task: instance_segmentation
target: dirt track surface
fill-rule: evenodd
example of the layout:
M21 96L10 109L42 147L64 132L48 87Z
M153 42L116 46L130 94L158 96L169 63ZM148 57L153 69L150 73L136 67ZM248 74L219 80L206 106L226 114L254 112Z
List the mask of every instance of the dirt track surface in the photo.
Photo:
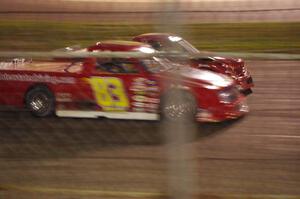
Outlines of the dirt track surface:
M18 112L0 111L0 198L52 198L102 198L97 196L103 194L103 191L124 191L132 194L126 197L133 197L136 192L153 193L166 191L167 175L166 146L161 135L162 126L156 122L141 122L106 120L53 118L38 119L33 117L28 112ZM198 180L197 191L202 194L210 194L225 195L229 194L254 195L262 195L261 199L268 195L290 195L300 197L300 67L300 62L290 61L248 61L247 64L255 81L254 94L248 98L251 111L247 116L237 121L217 124L204 124L196 127L197 138L188 144L194 149L193 154L198 165L193 174ZM9 185L29 188L30 192L16 191L16 188L4 187ZM45 188L59 188L72 195L71 197ZM83 190L96 190L102 193L83 194ZM72 194L67 190L80 190ZM120 197L125 197L118 192Z

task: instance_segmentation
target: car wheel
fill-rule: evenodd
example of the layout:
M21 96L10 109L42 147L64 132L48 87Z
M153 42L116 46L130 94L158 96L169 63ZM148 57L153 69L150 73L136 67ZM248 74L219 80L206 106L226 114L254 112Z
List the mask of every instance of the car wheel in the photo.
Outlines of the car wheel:
M171 90L173 91L169 91L166 95L165 94L162 100L161 111L162 119L164 119L168 121L175 121L173 122L180 121L191 121L195 120L195 115L197 110L196 101L194 97L190 92L186 91L176 90Z
M47 88L43 87L37 87L32 89L27 93L26 98L26 107L30 110L32 114L38 117L44 117L52 115L54 112L55 103L54 96Z

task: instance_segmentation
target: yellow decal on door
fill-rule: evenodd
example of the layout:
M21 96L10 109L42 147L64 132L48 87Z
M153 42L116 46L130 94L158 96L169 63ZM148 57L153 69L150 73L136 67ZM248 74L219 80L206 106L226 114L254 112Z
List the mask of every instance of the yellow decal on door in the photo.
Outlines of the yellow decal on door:
M91 77L93 78L89 78L89 82L91 85L98 105L102 107L104 111L118 111L125 110L130 107L129 106L129 102L122 82L119 78L109 77Z

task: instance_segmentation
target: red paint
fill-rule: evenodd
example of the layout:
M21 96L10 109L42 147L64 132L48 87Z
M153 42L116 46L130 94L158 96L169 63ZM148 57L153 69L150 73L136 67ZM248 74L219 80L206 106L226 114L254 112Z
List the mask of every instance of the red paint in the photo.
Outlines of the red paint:
M233 95L233 100L229 103L222 103L219 97L220 91L230 90L234 91L235 85L233 81L222 75L216 73L184 67L179 69L173 68L169 70L162 71L155 73L150 72L141 60L133 58L123 59L123 61L130 62L136 73L113 73L97 70L97 63L103 62L110 59L103 59L87 58L76 64L76 66L70 66L71 62L64 61L30 62L21 67L13 68L0 69L0 103L4 105L10 105L18 107L23 107L26 93L33 87L41 84L48 87L51 92L56 96L56 110L90 110L103 111L103 107L98 104L95 96L95 92L87 79L94 77L102 78L116 78L121 81L124 89L124 94L128 100L130 106L123 111L130 112L145 110L143 112L160 113L159 107L157 104L165 93L174 88L187 90L195 97L199 112L207 111L212 114L206 118L196 118L202 121L220 121L228 119L237 118L248 112L241 110L237 107L246 102L244 96L237 92ZM150 47L142 43L133 42L106 41L108 42L99 43L86 49L90 51L103 51L107 50L114 51L134 51L141 47ZM67 82L27 81L21 78L29 76L39 76L43 77L48 76L62 80L71 80L73 81ZM113 100L118 101L121 96L116 96L114 85L107 85ZM212 80L206 80L209 75L225 85L223 86L215 86L216 82ZM7 77L17 77L13 75L19 75L22 80L10 79L4 79ZM144 102L135 101L139 99Z

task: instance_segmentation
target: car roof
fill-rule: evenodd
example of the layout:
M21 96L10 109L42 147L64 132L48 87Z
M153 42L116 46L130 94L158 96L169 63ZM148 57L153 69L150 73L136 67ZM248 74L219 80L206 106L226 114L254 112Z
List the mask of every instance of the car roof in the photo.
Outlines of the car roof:
M95 45L88 47L88 51L127 51L136 51L140 48L142 47L146 47L150 48L152 47L146 44L134 41L116 40L107 40L105 41L97 42Z
M146 34L142 34L137 36L133 38L133 41L144 42L142 41L157 40L164 40L168 38L170 36L176 36L175 34L169 33L144 33Z

